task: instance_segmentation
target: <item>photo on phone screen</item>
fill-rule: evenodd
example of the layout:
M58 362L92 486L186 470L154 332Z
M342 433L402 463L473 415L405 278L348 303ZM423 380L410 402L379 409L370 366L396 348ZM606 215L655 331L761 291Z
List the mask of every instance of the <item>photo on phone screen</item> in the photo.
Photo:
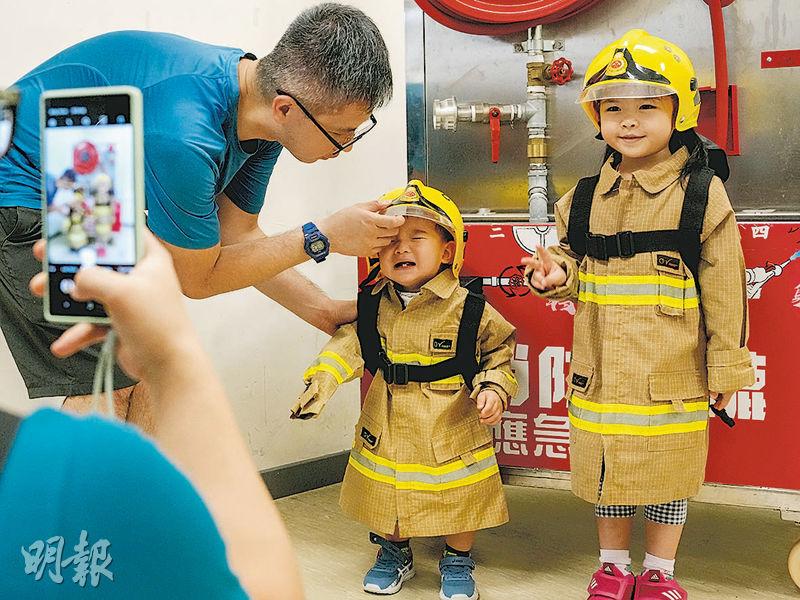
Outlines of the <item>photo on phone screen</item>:
M43 168L47 246L47 257L49 314L54 317L95 318L107 317L103 307L97 303L76 302L70 295L77 271L82 267L98 265L126 273L135 265L137 256L137 165L139 160L136 140L138 124L129 92L108 95L53 97L43 98Z

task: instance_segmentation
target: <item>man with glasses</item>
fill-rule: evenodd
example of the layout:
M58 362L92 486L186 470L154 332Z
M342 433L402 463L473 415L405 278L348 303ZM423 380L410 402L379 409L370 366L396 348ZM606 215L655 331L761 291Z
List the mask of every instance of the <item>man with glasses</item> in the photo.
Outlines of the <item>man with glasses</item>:
M391 99L392 81L386 46L375 24L359 10L331 2L301 12L269 54L259 60L239 49L213 46L167 34L127 31L101 35L66 49L24 76L14 85L21 95L14 145L0 163L0 239L6 239L0 277L0 323L31 397L67 396L67 406L80 410L88 405L96 356L87 351L61 361L53 359L47 349L62 331L43 320L41 301L30 300L26 283L39 267L31 258L31 245L40 235L39 94L48 89L128 84L142 89L145 115L145 185L149 227L170 251L185 295L201 299L252 285L311 324L329 333L356 317L355 302L332 300L292 268L310 258L320 263L331 252L347 255L373 255L391 240L404 219L380 214L385 206L376 201L354 205L279 235L267 237L257 225L270 175L283 147L306 164L345 153L378 123L371 112ZM116 372L118 410L147 429L144 390L121 372Z

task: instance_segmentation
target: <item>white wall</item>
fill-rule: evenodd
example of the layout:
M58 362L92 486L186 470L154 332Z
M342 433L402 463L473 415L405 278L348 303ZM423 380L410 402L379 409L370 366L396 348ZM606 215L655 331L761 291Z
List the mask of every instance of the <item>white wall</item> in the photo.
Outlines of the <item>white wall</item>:
M357 383L342 388L319 421L298 423L288 419L288 409L302 388L301 374L327 338L257 292L247 290L204 301L186 302L226 387L239 422L260 469L349 449L358 408ZM318 3L312 0L242 0L226 11L221 3L200 3L188 0L123 2L116 0L78 0L68 3L49 0L15 3L1 28L4 56L0 58L0 88L58 51L89 36L119 29L142 29L172 32L208 42L239 47L261 56L270 50L292 19L304 8ZM268 234L288 229L357 201L371 199L405 180L405 113L402 0L348 0L371 16L382 31L391 55L395 92L392 104L376 113L380 125L349 153L336 160L303 166L287 152L281 156L272 178L260 222ZM355 260L336 256L319 265L307 263L300 268L334 298L354 298L357 277ZM31 405L4 341L0 341L0 404ZM0 0L0 4L11 7L11 0Z

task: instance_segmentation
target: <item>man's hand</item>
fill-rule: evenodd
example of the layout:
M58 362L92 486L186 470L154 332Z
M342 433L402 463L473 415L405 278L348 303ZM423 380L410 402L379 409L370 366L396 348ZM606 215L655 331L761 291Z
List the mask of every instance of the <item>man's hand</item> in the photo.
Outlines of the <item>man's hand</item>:
M490 388L486 388L481 390L476 398L476 405L480 415L480 422L485 425L490 426L498 424L501 420L503 409L503 403L498 393L494 390Z
M567 279L567 275L563 268L553 260L552 256L547 249L537 243L535 255L523 257L521 261L526 266L524 275L533 287L540 291L546 291L563 285Z
M396 236L399 228L404 222L404 218L400 216L387 216L380 213L388 207L390 202L377 200L358 204L342 209L318 222L318 227L326 236L330 242L331 252L352 256L374 256Z
M727 407L730 402L735 391L731 392L724 393L720 392L710 391L709 393L711 398L714 402L713 403L713 407L719 410L723 410Z
M192 361L196 353L202 353L201 346L184 307L181 291L169 254L148 231L144 231L145 255L129 274L122 274L102 267L93 267L80 270L75 278L75 287L71 295L77 301L96 301L103 304L119 336L118 359L121 366L130 376L147 381L170 372L169 367L183 361ZM95 324L80 323L67 330L51 346L52 353L59 357L69 356L104 339L109 328ZM46 284L46 275L40 272L31 280L30 287L34 294L42 297ZM34 247L34 254L41 261L45 250L45 243L39 240Z

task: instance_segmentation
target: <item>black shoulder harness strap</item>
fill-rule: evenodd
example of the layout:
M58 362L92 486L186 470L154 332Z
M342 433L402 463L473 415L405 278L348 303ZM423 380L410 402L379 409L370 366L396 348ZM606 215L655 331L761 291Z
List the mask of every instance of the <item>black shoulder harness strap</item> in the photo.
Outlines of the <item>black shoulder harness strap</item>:
M597 235L590 232L589 225L594 192L599 180L599 175L581 179L578 183L571 204L567 235L571 250L580 256L587 255L602 261L617 257L628 258L636 254L659 251L678 251L694 278L696 288L700 291L698 272L701 250L701 234L708 201L709 189L715 171L707 167L693 173L688 180L678 229L639 232L625 231L612 235Z
M436 364L428 366L391 362L382 346L377 326L378 309L382 293L372 294L373 286L362 288L358 295L358 312L357 331L366 370L375 375L378 370L382 370L386 383L404 385L410 382L432 382L458 375L462 375L467 386L471 389L473 378L480 371L476 356L478 330L485 306L484 296L468 291L459 325L455 356Z
M14 442L18 428L21 422L21 418L1 410L0 411L0 477L2 477L2 473L9 453Z

